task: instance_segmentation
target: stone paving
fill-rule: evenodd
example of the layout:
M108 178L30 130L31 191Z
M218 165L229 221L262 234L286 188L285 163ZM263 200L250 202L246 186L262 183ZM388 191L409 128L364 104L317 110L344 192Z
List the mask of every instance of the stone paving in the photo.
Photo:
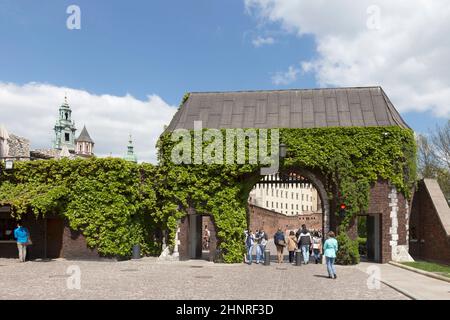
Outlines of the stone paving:
M180 262L171 262L159 261L155 258L142 258L144 259L119 262L113 261L69 261L65 260L39 261L21 263L13 259L0 259L0 299L188 299L247 299L252 300L277 299L409 299L391 288L382 284L379 289L369 289L367 284L368 275L356 267L337 266L338 279L334 280L326 278L326 269L324 265L311 264L298 267L285 263L280 265L273 263L269 266L240 264L228 265L196 260ZM71 282L67 271L69 266L77 265L81 272L81 289L68 289L67 282Z

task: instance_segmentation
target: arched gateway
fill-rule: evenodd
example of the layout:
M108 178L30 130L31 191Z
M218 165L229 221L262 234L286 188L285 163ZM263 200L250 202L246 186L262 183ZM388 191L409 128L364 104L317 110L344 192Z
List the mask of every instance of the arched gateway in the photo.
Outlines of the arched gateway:
M414 179L409 163L408 152L414 157L414 151L402 147L412 141L412 132L379 86L363 88L228 92L190 93L181 106L162 136L160 141L168 141L171 134L179 129L194 131L200 120L202 129L280 129L280 142L287 144L288 154L279 164L279 174L289 180L287 173L294 172L312 182L318 191L322 201L323 231L334 230L345 220L337 216L336 211L341 201L352 202L355 214L348 220L347 233L354 239L357 233L356 215L365 216L368 220L369 232L368 237L371 259L380 263L397 259L408 251L408 223L410 211L407 196L413 184L406 183ZM258 165L247 168L240 173L215 165L213 172L224 177L224 189L233 190L233 194L219 192L211 198L194 195L178 208L185 213L178 223L174 251L181 259L200 258L202 229L206 223L211 233L210 249L213 253L210 259L216 259L225 253L239 251L240 230L246 228L241 212L250 190L262 177ZM342 133L344 138L322 150L321 147ZM230 213L237 212L234 218L221 216L224 210ZM354 165L353 171L346 172L348 163ZM366 203L364 201L364 188L368 189ZM163 153L168 151L161 147Z

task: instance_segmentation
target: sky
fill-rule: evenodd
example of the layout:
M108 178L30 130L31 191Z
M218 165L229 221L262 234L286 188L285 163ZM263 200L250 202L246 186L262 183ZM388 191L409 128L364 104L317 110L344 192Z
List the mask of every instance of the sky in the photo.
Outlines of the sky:
M450 2L446 0L374 0L368 1L334 0L154 0L150 1L88 0L0 0L0 122L11 132L30 139L33 148L50 148L58 109L66 94L79 132L85 124L95 143L95 154L121 156L125 153L129 134L133 136L136 152L140 161L155 162L155 143L164 126L168 125L185 92L304 88L381 85L405 120L416 132L424 133L450 119L450 36ZM67 11L72 4L80 9L80 29L70 29L66 25L74 22L72 10Z

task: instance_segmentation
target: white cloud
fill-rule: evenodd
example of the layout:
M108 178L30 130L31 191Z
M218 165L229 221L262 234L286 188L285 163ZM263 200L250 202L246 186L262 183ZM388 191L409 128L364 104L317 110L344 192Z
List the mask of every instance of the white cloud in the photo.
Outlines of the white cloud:
M265 45L271 45L275 43L275 42L274 38L270 37L266 37L266 38L259 36L258 37L252 40L252 42L253 46L257 48L262 46Z
M0 82L0 123L4 124L8 131L31 140L32 148L50 148L53 137L53 130L58 114L58 109L64 100L64 96L67 92L68 101L72 111L72 117L78 130L77 136L85 124L95 144L94 151L97 156L115 156L122 157L126 152L129 134L132 134L136 153L140 161L156 162L156 153L155 146L157 139L162 132L164 125L168 125L177 108L169 105L156 95L149 95L146 101L139 100L130 95L123 96L103 95L95 95L83 90L59 87L48 84L32 83L21 85Z
M293 82L297 79L298 74L301 70L293 66L289 66L288 70L284 72L277 72L272 76L272 80L273 84L278 85L287 85Z
M302 62L303 71L314 72L319 86L350 86L381 85L400 111L432 111L435 116L450 117L450 73L448 69L450 61L450 2L446 0L361 0L357 1L351 0L245 0L247 11L256 16L262 22L279 24L285 32L293 33L300 37L306 34L313 35L316 41L317 59Z

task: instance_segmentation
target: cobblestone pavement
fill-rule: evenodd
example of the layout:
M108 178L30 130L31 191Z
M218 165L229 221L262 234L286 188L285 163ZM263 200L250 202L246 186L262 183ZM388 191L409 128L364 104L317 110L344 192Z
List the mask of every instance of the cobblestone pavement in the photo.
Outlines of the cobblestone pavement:
M326 266L311 264L299 267L284 263L280 265L273 263L269 266L240 264L228 265L195 260L179 262L171 262L159 261L155 258L142 258L144 259L119 262L111 261L69 261L65 260L39 261L21 263L12 259L0 259L0 299L220 299L248 299L252 300L277 299L408 299L396 291L382 284L379 289L369 289L366 284L369 276L356 267L337 266L338 280L326 279ZM81 289L68 289L67 282L71 283L68 272L68 266L79 266L81 273Z

